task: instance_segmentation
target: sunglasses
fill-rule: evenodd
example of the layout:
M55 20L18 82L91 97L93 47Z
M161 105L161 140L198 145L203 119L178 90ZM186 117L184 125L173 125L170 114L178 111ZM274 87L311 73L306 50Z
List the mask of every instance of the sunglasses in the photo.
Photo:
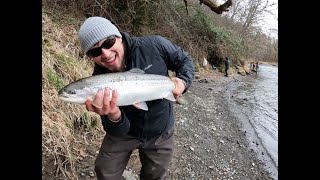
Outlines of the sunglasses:
M92 57L97 57L101 55L102 53L102 48L107 49L109 49L115 44L116 40L116 36L114 35L112 35L108 37L107 38L102 44L100 47L98 47L91 49L87 52L87 56Z

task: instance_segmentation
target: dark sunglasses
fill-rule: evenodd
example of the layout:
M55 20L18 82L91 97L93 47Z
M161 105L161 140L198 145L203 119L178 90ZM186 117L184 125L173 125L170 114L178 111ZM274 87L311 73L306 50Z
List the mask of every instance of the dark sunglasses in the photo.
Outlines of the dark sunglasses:
M97 57L101 55L102 53L102 48L107 49L109 49L115 44L116 40L116 36L114 35L112 35L108 37L107 38L102 44L100 47L98 47L91 49L87 52L87 56L92 57Z

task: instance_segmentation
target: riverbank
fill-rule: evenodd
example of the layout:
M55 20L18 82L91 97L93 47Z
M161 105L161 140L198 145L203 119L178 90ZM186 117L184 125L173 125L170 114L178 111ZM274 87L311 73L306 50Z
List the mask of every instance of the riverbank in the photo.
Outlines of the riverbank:
M176 121L175 126L176 127L175 134L175 149L173 159L170 165L169 171L166 179L269 179L275 179L265 169L265 164L257 158L257 154L250 147L246 137L246 131L242 130L240 123L235 116L230 110L223 96L223 94L230 83L237 83L242 76L235 74L225 77L222 73L216 72L214 73L197 73L192 85L183 97L185 103L181 105L177 104L174 105L174 112ZM85 153L75 166L79 179L84 180L95 178L94 169L94 161L103 137L103 135L90 144L84 145ZM135 150L130 159L123 179L130 180L137 180L140 168L139 155ZM44 177L44 179L52 179L52 177Z
M228 86L232 83L239 83L242 76L235 74L226 77L219 73L212 73L208 74L198 74L200 79L195 79L188 92L184 95L185 105L175 105L176 125L176 150L169 174L169 179L186 179L190 178L203 179L273 179L265 169L264 163L259 160L254 150L250 148L246 135L246 131L243 130L239 121L235 114L230 109L223 94L227 91Z

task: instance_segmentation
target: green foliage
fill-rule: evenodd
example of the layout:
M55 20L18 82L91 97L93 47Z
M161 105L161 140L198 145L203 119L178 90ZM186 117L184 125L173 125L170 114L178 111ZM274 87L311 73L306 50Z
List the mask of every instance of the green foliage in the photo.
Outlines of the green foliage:
M85 111L87 112L84 112L82 116L79 118L75 120L74 121L74 128L78 130L87 131L91 132L90 131L98 126L98 120L96 116L92 116L89 112Z
M195 72L199 72L200 67L198 63L196 63L194 64Z
M208 16L202 11L200 9L196 9L192 8L190 11L191 15L190 15L192 19L190 25L191 23L197 34L201 34L202 39L206 41L208 43L212 43L214 42L215 32L214 24L212 23L212 19Z
M57 59L58 63L58 64L66 66L74 66L76 65L75 61L76 62L73 58L64 54L60 53L61 54L56 54Z
M221 50L226 54L217 54L220 56L225 56L227 55L233 57L239 58L243 56L247 53L247 49L243 41L242 41L238 38L230 31L224 28L219 27L215 26L214 22L211 17L206 14L200 9L195 9L192 11L192 19L193 29L195 29L196 33L201 35L200 37L202 41L204 41L208 48L209 47L215 47L219 46L225 48ZM218 49L214 49L215 51Z
M211 11L204 10L201 6L192 5L188 4L188 16L186 13L186 8L183 1L175 0L156 0L152 1L148 0L137 0L133 1L123 0L112 1L100 0L96 1L92 0L68 1L64 0L52 1L45 0L44 3L46 7L50 6L50 12L55 22L64 22L61 24L80 25L79 21L74 18L68 17L61 18L63 8L76 13L85 15L86 17L93 16L102 16L107 18L118 25L121 31L126 31L135 36L144 35L147 33L156 33L167 37L174 42L188 47L182 47L191 52L193 57L200 57L208 53L206 51L208 47L221 47L224 53L234 59L240 59L252 54L257 53L261 54L259 58L271 53L265 52L252 51L253 45L248 45L253 42L244 41L238 38L241 27L235 29L233 25L238 25L235 23L230 26L222 22L219 16L213 16ZM273 52L272 59L276 59L277 55ZM188 45L193 48L196 47L196 49L190 50ZM47 8L43 8L43 12L48 11ZM232 24L231 19L227 23ZM222 53L217 54L224 56Z
M60 77L57 75L55 71L50 68L47 68L47 72L46 76L48 80L49 84L53 85L57 90L61 90L59 89L63 88L64 84Z
M156 7L157 1L142 0L132 1L127 1L119 0L121 1L116 1L114 4L114 9L126 19L128 20L127 24L130 24L132 34L133 34L137 35L142 34L142 29L146 27L151 28L155 26L157 22L157 18L154 15L154 11Z
M232 41L231 45L233 52L234 55L232 55L238 59L241 59L242 57L246 57L248 53L248 48L245 43L245 42L240 40L234 39L234 41Z
M227 47L228 53L230 57L230 55L233 57L238 58L242 57L246 54L247 50L247 48L244 43L243 41L233 35L229 30L222 28L215 28L216 30L216 42L220 42L223 46Z
M92 68L89 63L91 62L87 61L83 61L76 59L76 57L62 53L56 53L55 56L56 64L55 62L53 70L54 69L57 75L66 81L74 81L78 79L80 77L87 76L92 73Z
M135 32L139 32L142 26L147 25L147 20L149 16L145 13L147 13L148 5L148 3L144 3L141 1L137 1L134 6L135 8L134 12L134 16L132 16L133 27L133 31Z

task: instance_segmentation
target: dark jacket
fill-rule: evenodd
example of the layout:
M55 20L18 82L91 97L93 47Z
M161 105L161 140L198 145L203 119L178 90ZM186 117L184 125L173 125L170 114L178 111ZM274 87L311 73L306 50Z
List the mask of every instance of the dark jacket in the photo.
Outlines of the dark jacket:
M146 74L156 74L168 76L168 70L176 71L176 76L185 81L188 89L190 86L194 76L194 67L192 59L179 47L173 44L168 40L158 35L139 37L130 37L127 33L121 32L125 50L125 72L133 68L138 68L144 70ZM171 101L164 99L155 100L146 102L148 106L149 111L140 110L133 106L132 105L119 107L122 114L122 118L120 122L114 123L108 120L107 116L101 116L102 124L106 132L111 135L120 136L127 134L142 139L148 139L156 136L162 134L165 130L170 128L174 123L173 108L173 104ZM111 72L107 69L95 64L93 75L105 73L109 73Z
M228 70L230 65L230 61L227 57L224 61L225 65L225 69Z

